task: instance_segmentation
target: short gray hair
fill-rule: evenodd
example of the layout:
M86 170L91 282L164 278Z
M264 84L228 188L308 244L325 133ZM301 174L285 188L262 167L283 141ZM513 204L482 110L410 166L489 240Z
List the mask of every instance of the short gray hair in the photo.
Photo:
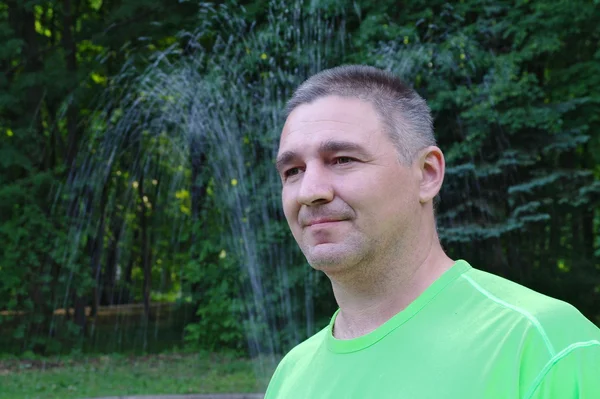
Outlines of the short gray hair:
M416 153L425 147L436 144L433 129L431 113L426 101L400 79L391 73L370 66L356 65L345 65L322 71L312 76L297 88L292 97L287 103L286 119L294 109L303 104L308 104L320 98L333 95L357 98L372 104L380 116L381 120L397 149L401 160L411 163Z

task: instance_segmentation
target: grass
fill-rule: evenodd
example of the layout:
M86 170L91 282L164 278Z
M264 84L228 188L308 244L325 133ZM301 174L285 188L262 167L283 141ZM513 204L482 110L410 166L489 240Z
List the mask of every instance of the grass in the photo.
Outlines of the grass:
M76 399L106 396L166 394L237 393L264 392L268 378L274 369L272 364L265 366L264 375L257 377L257 361L235 358L231 356L210 354L164 354L130 357L117 355L79 358L70 357L27 360L23 359L12 359L0 360L0 399Z

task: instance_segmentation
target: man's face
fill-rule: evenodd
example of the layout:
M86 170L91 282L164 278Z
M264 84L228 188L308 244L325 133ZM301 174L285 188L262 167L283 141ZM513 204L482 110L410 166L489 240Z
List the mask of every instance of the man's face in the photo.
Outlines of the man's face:
M377 113L371 104L357 99L328 96L300 106L293 111L287 120L281 136L277 167L283 183L282 196L284 213L293 234L308 261L314 268L330 272L347 268L360 263L365 264L396 251L401 251L403 237L414 233L419 213L419 168L414 165L403 165L391 140L385 131Z

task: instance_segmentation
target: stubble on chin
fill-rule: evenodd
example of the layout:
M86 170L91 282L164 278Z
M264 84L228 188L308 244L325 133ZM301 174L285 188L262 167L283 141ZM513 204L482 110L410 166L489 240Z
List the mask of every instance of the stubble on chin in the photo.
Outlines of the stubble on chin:
M338 254L334 254L330 253L326 254L306 253L305 251L305 256L310 266L314 269L326 272L327 270L334 269L341 264L345 263Z
M315 269L322 271L328 274L329 272L333 273L352 268L355 265L364 263L368 257L368 253L364 253L364 243L352 242L344 244L337 243L335 244L321 244L314 246L309 246L303 248L303 252L310 266Z

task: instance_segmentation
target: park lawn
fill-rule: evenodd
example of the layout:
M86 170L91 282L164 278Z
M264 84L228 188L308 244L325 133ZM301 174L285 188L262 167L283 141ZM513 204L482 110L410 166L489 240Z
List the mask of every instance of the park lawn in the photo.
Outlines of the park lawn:
M266 384L266 376L256 378L255 365L251 360L234 358L230 356L214 355L167 354L130 357L115 355L75 359L17 360L0 360L0 399L74 399L126 395L227 393L241 393L264 392Z

